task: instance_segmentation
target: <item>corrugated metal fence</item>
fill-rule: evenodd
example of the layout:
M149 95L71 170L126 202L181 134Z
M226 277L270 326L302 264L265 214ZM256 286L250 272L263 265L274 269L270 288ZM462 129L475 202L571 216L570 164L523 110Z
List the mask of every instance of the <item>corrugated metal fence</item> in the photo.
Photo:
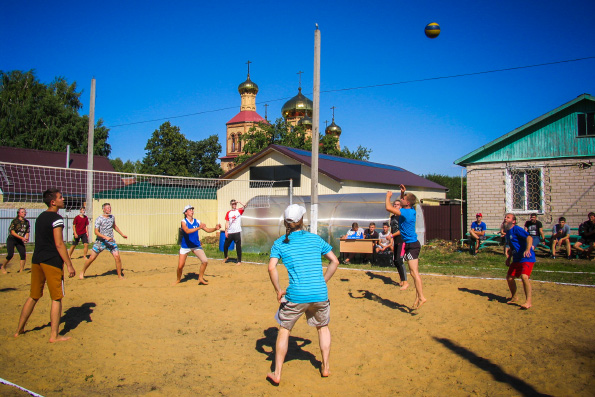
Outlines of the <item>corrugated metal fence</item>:
M426 230L426 241L433 239L440 239L452 241L459 240L462 238L461 231L461 205L451 205L429 206L424 205L423 208L424 218Z

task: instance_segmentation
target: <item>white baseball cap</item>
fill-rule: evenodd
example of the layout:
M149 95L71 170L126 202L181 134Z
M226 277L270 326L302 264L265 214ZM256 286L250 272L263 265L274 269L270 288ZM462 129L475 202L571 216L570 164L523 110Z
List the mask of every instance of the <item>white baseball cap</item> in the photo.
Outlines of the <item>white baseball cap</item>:
M289 222L298 222L303 216L306 212L305 208L296 204L291 204L293 205L288 206L284 212L284 219Z
M184 208L183 214L185 214L187 210L192 209L193 209L195 208L191 205L186 205Z

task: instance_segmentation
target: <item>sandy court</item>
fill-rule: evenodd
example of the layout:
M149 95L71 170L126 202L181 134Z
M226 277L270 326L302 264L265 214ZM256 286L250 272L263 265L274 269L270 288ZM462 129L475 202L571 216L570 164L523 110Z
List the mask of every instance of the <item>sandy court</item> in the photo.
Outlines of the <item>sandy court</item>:
M264 380L270 367L277 330L273 317L278 306L265 266L245 263L240 267L212 259L205 275L211 285L197 286L198 258L188 256L183 283L173 286L177 256L122 252L126 280L116 279L113 257L103 252L87 272L86 280L67 279L62 328L71 341L49 345L49 293L40 300L22 336L13 338L22 305L28 296L30 274L16 274L17 264L11 263L9 275L0 275L0 377L43 395L245 395L483 395L498 396L547 394L558 395L595 395L595 289L534 282L534 307L527 312L503 303L508 291L505 281L424 276L424 291L429 301L415 314L407 308L414 302L414 288L399 292L397 272L370 272L339 269L329 284L332 322L331 377L322 380L317 369L320 357L316 330L301 319L293 330L281 385L277 389ZM0 395L26 395L7 386L0 385ZM286 271L280 266L282 285L287 285ZM83 259L73 260L77 272L82 269ZM75 259L83 252L75 250Z

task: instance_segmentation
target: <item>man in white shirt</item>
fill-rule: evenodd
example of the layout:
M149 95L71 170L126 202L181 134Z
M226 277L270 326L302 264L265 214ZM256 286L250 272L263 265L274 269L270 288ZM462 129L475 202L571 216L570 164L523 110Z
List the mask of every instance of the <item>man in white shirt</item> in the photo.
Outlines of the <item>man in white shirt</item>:
M234 199L230 200L231 210L226 213L225 220L225 234L224 251L225 261L229 262L228 251L232 241L234 242L237 254L237 265L241 265L241 258L242 254L241 245L241 218L246 207L243 203L239 202ZM242 208L238 209L236 205L240 204Z

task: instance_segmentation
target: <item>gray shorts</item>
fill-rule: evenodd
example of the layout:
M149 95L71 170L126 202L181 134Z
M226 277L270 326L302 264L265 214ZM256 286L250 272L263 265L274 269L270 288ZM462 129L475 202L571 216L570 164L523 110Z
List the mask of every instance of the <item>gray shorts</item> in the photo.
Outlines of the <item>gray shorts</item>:
M290 331L304 312L306 314L307 322L310 326L320 327L327 326L330 321L330 301L328 300L323 302L303 303L282 302L275 317L280 326Z

